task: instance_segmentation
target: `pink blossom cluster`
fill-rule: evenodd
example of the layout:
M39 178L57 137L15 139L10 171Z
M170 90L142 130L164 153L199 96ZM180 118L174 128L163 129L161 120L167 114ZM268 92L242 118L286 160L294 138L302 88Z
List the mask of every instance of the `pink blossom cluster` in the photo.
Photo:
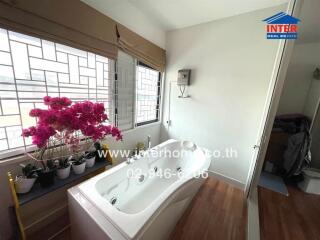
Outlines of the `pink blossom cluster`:
M118 128L110 125L106 125L102 124L109 118L105 112L105 108L103 103L95 103L88 101L77 103L73 103L68 97L53 97L47 96L43 98L44 104L48 106L48 109L41 109L35 108L30 111L29 116L38 118L37 125L23 130L22 136L27 137L32 136L33 143L39 147L47 146L49 138L57 134L60 136L64 136L66 144L72 138L74 142L74 133L80 131L85 136L90 137L95 141L102 139L107 135L112 135L117 141L122 139L122 133Z

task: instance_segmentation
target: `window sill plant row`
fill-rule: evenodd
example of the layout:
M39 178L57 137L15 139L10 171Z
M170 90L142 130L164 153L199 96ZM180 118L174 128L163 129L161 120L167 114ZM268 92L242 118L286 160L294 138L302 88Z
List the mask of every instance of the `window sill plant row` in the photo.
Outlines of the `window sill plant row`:
M80 174L84 172L86 167L88 168L94 166L96 160L98 161L105 160L102 153L98 153L103 150L99 141L103 140L106 136L110 135L118 141L122 139L122 133L118 128L109 124L107 115L103 103L95 103L88 101L73 103L69 98L63 97L54 97L46 96L43 100L48 109L40 109L36 108L31 110L29 116L37 118L37 124L22 131L22 137L32 137L32 143L38 147L38 150L31 154L25 153L30 158L30 162L22 166L22 175L16 176L15 185L17 193L28 193L37 179L42 187L48 187L54 184L55 174L60 179L65 179L69 177L71 167L75 174ZM80 144L83 137L87 144ZM95 144L90 144L88 139Z

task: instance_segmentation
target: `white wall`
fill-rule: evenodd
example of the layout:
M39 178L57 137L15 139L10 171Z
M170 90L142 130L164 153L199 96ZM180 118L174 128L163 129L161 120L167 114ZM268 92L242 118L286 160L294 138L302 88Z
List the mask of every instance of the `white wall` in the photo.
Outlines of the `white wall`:
M320 68L320 42L316 42L314 43L301 44L297 46L302 49L299 58L301 58L301 66L300 66L302 73L304 73L303 77L306 81L306 85L309 81L309 90L306 99L304 107L303 112L306 115L311 119L312 119L316 109L318 101L320 97L320 80L314 79L313 77L313 73L316 68Z
M286 78L285 83L281 97L277 114L281 114L300 113L307 115L311 119L312 119L316 106L318 100L320 96L320 81L313 79L313 71L317 68L315 67L320 67L320 41L315 43L296 44L295 45L290 64L289 65Z
M211 150L223 150L230 147L238 151L238 158L215 158L211 165L210 169L226 177L231 178L243 185L246 181L253 154L253 145L256 144L258 132L278 45L278 41L266 40L265 25L262 20L285 9L285 5L265 9L246 14L236 16L167 33L167 61L164 110L164 115L161 133L161 140L171 138L192 140L198 144ZM176 82L178 69L187 68L192 69L189 91L191 98L187 99L178 98L179 92ZM171 126L167 126L166 122L169 118L169 108L170 113ZM170 83L172 92L169 94Z

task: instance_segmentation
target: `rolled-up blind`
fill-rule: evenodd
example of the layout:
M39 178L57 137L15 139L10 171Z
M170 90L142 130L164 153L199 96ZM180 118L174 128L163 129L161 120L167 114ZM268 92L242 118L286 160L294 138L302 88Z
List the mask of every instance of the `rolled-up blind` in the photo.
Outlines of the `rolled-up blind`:
M61 43L66 44L105 56L109 58L116 58L117 54L117 45L116 22L85 4L78 0L0 0L0 25L8 29L21 32Z
M165 68L165 59L166 55L165 50L161 48L147 40L125 27L120 24L116 25L118 41L118 45L122 50L135 57L139 60L159 71L163 72Z

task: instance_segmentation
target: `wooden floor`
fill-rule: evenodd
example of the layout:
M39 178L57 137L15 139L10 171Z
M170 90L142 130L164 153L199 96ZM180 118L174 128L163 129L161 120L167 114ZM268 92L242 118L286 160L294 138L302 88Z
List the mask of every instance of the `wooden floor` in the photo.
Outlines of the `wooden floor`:
M178 223L175 229L171 235L170 240L233 240L245 240L246 224L246 215L247 211L246 206L246 202L242 191L228 184L209 178L202 187ZM56 240L70 240L70 234L68 230L62 234L53 239Z
M243 240L246 236L247 213L246 202L242 191L228 184L209 178L200 190L193 201L180 220L171 236L170 240L207 240L211 239L218 240Z
M297 187L288 186L288 189L290 196L288 197L263 188L259 188L259 208L260 218L261 240L320 240L320 195L307 194L301 191Z

